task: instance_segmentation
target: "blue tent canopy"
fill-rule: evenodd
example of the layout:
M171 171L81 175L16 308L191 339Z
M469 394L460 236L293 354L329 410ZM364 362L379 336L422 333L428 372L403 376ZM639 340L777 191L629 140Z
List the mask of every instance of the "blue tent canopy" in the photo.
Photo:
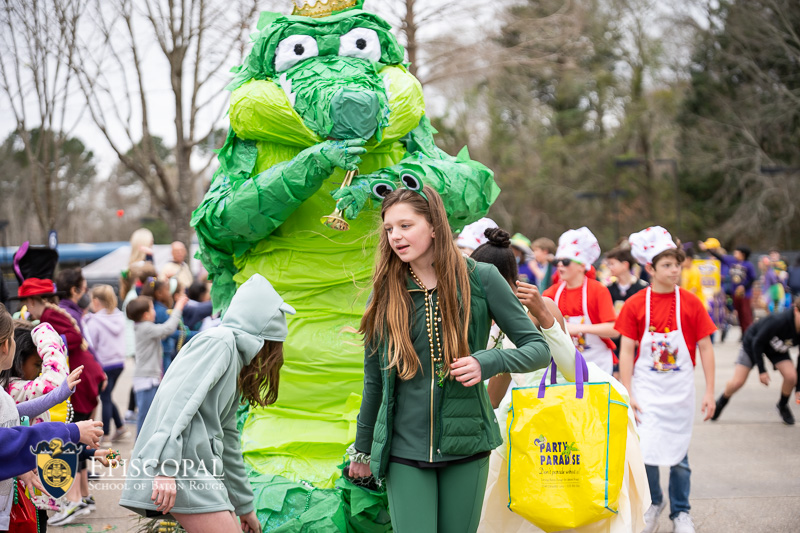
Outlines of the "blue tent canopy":
M59 255L59 263L75 263L86 264L106 255L123 246L129 246L128 241L115 241L111 242L89 243L69 243L59 244L56 249ZM12 264L14 254L19 247L17 246L11 246L7 247L0 247L0 265L6 267Z

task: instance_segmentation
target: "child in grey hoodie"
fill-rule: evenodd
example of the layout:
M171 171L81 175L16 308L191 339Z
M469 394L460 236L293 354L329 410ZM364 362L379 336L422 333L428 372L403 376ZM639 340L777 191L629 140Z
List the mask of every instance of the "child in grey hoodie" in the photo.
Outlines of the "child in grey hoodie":
M159 389L133 451L120 504L144 516L158 516L169 512L189 532L201 530L219 532L248 531L260 533L261 527L254 511L254 498L243 463L236 423L236 414L240 396L252 404L263 406L276 402L280 368L283 362L282 346L287 334L285 313L295 314L294 309L285 302L264 277L255 274L237 290L219 327L199 333L181 351L170 367ZM233 518L231 511L241 520L241 525Z
M155 312L152 298L145 296L138 297L129 303L126 309L127 317L134 322L135 340L135 368L132 382L138 408L137 429L137 436L141 429L154 398L163 374L163 349L161 341L176 331L179 325L182 311L188 299L185 295L177 300L171 315L167 321L161 324L154 324Z

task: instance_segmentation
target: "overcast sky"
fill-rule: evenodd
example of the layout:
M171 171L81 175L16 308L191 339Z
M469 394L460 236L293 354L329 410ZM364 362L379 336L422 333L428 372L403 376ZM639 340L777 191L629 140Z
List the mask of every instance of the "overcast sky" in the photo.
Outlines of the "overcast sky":
M169 75L166 63L160 55L157 43L153 41L144 48L144 62L147 75L147 91L152 106L150 117L153 131L164 138L168 144L174 143L174 107L172 101L172 93L169 87ZM72 135L81 139L96 154L99 179L105 179L117 161L117 157L88 115L83 110L83 97L74 92L66 117L66 128ZM425 40L436 36L437 32L450 32L457 27L464 39L478 40L495 30L498 24L497 10L503 7L495 3L479 2L475 0L463 0L468 3L473 2L474 7L470 17L446 18L425 28L419 39ZM0 99L0 138L5 138L15 127L9 104L4 95ZM225 105L228 95L223 89L230 79L227 69L222 69L214 81L221 105ZM437 115L443 105L440 93L429 87L425 88L430 114ZM365 8L386 15L387 3L367 0ZM433 4L446 3L450 0L418 0L418 4L429 6ZM281 5L285 2L264 0L264 6ZM292 0L285 0L286 8L283 12L287 13L291 10ZM208 112L204 118L208 122L213 121L214 113ZM223 118L216 126L227 128L227 119Z

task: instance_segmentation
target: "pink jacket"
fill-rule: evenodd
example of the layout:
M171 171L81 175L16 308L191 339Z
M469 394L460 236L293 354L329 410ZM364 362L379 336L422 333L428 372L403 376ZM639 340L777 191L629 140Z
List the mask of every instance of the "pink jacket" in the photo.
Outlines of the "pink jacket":
M69 373L66 357L66 349L60 336L49 323L44 322L35 327L32 332L33 341L42 360L42 371L40 376L30 381L19 378L12 378L7 388L8 393L18 404L41 396L60 386ZM50 421L49 413L45 412L31 422L33 424Z

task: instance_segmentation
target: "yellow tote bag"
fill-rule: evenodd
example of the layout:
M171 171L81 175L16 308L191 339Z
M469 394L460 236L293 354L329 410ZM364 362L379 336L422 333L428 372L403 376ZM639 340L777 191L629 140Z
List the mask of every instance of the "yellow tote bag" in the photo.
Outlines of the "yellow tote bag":
M53 407L48 411L50 415L50 422L71 422L72 419L68 420L69 415L69 411L68 404L69 400L67 400Z
M509 498L509 508L546 532L578 527L604 519L616 513L625 464L628 406L621 395L608 382L588 383L588 369L582 355L576 351L576 383L556 383L556 362L550 366L551 383L546 386L547 374L546 370L539 387L512 388L511 412L507 424L507 443Z

